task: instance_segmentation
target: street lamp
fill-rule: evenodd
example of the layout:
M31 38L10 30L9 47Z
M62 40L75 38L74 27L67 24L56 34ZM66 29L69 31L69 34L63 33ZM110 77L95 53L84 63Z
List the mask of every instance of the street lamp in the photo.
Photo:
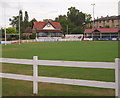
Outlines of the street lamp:
M68 25L66 26L67 28L67 35L68 33Z
M6 6L3 6L4 10L4 16L3 14L4 20L4 27L5 39L5 46L6 44L7 39L6 34Z
M94 6L93 7L93 29L94 27L94 8L95 4L94 3L90 5Z
M19 11L19 45L20 43L20 9Z
M95 3L91 4L93 7L93 28L92 26L93 30L95 28L94 17L94 9ZM94 37L94 36L92 31L92 41Z

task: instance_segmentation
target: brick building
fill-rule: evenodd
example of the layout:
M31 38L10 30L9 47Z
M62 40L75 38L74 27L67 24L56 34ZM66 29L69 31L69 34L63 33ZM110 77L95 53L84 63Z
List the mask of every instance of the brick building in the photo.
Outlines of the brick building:
M108 17L110 16L98 18L93 21L88 22L86 23L86 27L93 28L120 28L120 15L118 16L112 16Z

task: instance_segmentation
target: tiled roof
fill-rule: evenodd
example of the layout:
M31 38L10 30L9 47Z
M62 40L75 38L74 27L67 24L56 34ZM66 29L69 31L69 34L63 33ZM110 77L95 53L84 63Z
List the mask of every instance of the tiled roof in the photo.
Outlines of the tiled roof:
M42 30L47 23L51 23L49 24L54 25L52 26L56 29L61 29L62 28L59 22L47 21L49 22L42 21L44 22L36 22L38 21L34 22L34 24L33 28L37 29Z
M120 28L99 28L97 29L85 29L84 33L90 33L97 32L100 33L98 32L105 33L109 33L120 32Z
M47 22L39 22L35 21L34 24L33 28L40 29L42 29L46 23Z

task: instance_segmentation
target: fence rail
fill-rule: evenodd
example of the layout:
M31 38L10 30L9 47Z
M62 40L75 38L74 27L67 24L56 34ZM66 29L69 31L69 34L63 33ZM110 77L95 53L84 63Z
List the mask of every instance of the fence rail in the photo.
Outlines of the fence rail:
M115 63L107 62L86 62L70 61L61 61L45 60L38 60L38 58L39 57L35 56L34 55L33 60L27 59L16 59L4 58L0 58L0 62L4 63L8 63L21 64L33 65L33 76L21 75L16 74L0 73L0 77L5 78L15 79L20 80L33 81L33 92L34 94L38 94L38 82L47 82L51 83L66 84L72 85L85 86L95 87L104 88L110 88L115 89L115 96L116 94L117 98L120 98L120 59L115 59ZM77 67L94 68L100 68L115 69L115 82L110 82L94 81L86 80L72 79L60 78L46 77L38 76L38 65L56 66L58 66L73 67Z
M108 82L94 81L86 80L74 79L60 78L46 77L38 76L36 80L38 82L45 82L50 83L65 84L73 85L84 86L94 87L105 88L110 88L115 89L115 83L113 82ZM23 80L30 81L34 81L34 77L32 76L24 75L12 74L4 73L0 73L0 77L5 78L12 79Z
M115 63L107 62L87 62L73 61L57 61L53 60L55 61L51 60L37 60L37 64L40 65L54 66L58 66L71 67L77 67L92 68L104 68L111 69L115 69ZM34 64L33 60L27 59L18 59L4 58L0 58L0 62L7 63L21 64L25 64L32 65Z

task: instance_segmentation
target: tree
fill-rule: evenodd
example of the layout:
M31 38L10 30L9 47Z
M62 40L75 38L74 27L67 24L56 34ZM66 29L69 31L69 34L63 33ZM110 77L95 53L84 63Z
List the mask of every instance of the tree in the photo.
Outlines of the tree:
M12 22L9 24L13 26L11 27L18 28L19 18L19 16L15 16L11 17L14 19L9 18L11 19L8 20Z
M33 27L35 21L37 21L34 17L29 23L28 21L28 26L31 27Z
M6 27L6 33L11 34L16 34L17 33L16 29L12 27L8 27L7 29Z
M58 21L58 19L62 27L62 30L67 33L67 25L68 27L69 34L71 30L75 27L74 23L69 20L66 15L59 15L59 17L58 17L54 20Z
M19 12L20 24L20 31L23 32L24 30L24 23L22 11L21 9ZM17 31L19 29L19 25L17 29L16 27ZM18 23L19 23L19 22L18 21Z
M24 28L25 30L28 26L29 21L29 17L27 11L25 11L24 22Z
M110 26L108 25L106 25L105 28L110 28Z
M91 17L92 18L90 14L87 14L79 11L79 10L74 7L72 7L68 8L68 10L67 15L60 15L54 19L56 20L54 21L60 22L61 25L64 32L67 32L67 27L68 25L68 30L70 34L75 33L73 34L83 33L83 32L86 27L85 28L85 23L91 21Z
M0 31L0 38L5 38L5 33L3 28L1 28Z
M85 14L81 12L77 9L74 7L70 7L72 8L68 8L68 12L67 13L68 19L69 19L77 26L82 26L85 21Z
M76 26L78 27L76 27L72 30L72 34L83 34L84 30L84 28L82 27Z
M20 20L20 31L23 32L26 28L28 25L29 20L28 22L29 17L27 11L25 11L25 15L23 20L23 14L21 9L19 12L19 15L18 16L14 16L8 20L12 23L9 24L13 26L12 27L16 28L17 31L19 31L19 18Z
M90 22L92 18L93 17L89 14L86 14L85 12L85 22Z

